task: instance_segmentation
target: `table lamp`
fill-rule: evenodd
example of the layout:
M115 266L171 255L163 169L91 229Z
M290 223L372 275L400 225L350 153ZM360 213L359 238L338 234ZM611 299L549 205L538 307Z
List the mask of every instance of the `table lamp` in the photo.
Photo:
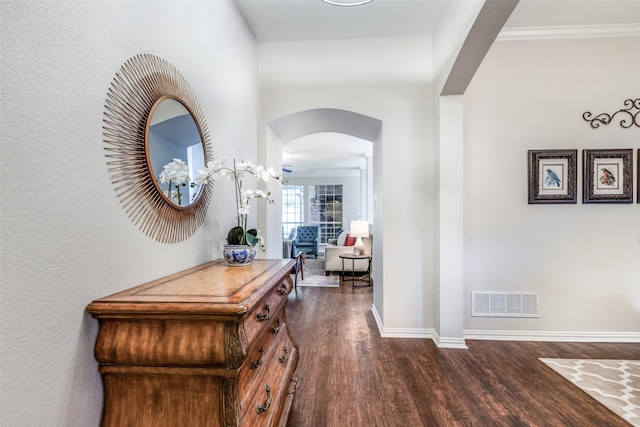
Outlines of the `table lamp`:
M349 235L357 238L356 242L354 246L354 254L358 252L359 255L363 255L365 251L365 247L362 238L366 238L369 237L369 225L368 221L358 220L352 220L350 226Z

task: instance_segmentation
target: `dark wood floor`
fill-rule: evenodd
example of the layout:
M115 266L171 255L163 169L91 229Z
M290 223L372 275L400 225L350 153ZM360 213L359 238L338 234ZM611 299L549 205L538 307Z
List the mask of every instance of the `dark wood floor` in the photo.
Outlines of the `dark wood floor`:
M438 349L431 340L380 338L372 312L372 288L352 289L350 283L337 288L320 288L300 287L289 296L288 318L300 349L300 359L297 375L300 380L289 419L289 427L434 426L629 426L624 421L544 365L538 358L585 358L640 359L640 344L598 344L468 341L469 350Z

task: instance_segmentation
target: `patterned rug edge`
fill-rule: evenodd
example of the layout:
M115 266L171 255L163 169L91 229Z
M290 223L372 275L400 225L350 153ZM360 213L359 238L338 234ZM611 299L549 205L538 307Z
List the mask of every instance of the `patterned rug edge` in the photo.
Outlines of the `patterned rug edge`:
M339 284L324 284L304 283L300 283L299 281L298 286L301 287L320 288L339 288Z
M631 402L640 400L640 361L632 360L581 359L539 358L547 366L630 424L636 427L640 427L640 405Z
M309 287L340 287L340 275L333 273L328 276L325 274L324 259L323 255L316 258L307 258L303 267L305 279L298 277L298 286Z
M324 276L316 275L305 276L305 278L303 281L300 277L298 280L297 286L318 287L340 287L339 279L341 278L337 275Z

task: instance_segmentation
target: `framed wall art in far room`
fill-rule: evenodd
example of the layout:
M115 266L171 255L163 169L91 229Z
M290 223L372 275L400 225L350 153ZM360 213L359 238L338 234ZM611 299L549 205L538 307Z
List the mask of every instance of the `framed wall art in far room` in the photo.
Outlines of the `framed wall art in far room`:
M528 150L529 165L528 169L529 181L529 204L575 204L577 199L577 150Z
M583 150L583 203L633 203L633 149L595 149L593 150Z

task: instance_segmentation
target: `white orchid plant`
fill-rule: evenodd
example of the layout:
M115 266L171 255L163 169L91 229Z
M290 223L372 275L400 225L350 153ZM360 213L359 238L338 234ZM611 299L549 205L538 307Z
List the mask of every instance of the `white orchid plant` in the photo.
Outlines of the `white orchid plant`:
M158 178L158 182L162 184L168 184L168 189L164 193L169 199L173 203L179 206L182 200L182 192L180 188L187 185L190 181L190 175L189 166L181 159L174 158L172 161L164 166L162 171ZM171 189L173 185L175 188Z
M267 182L271 179L281 181L281 175L277 174L272 167L266 168L260 165L255 165L247 160L238 162L234 159L232 164L228 165L225 158L219 160L209 161L206 167L200 170L196 179L198 185L212 184L220 177L226 177L234 182L237 213L237 225L228 232L227 243L231 245L249 245L254 246L258 244L264 251L264 240L257 229L247 229L247 223L250 206L249 201L255 198L264 199L269 203L274 203L270 192L259 190L248 190L243 187L243 178L248 175L253 175L257 181Z

